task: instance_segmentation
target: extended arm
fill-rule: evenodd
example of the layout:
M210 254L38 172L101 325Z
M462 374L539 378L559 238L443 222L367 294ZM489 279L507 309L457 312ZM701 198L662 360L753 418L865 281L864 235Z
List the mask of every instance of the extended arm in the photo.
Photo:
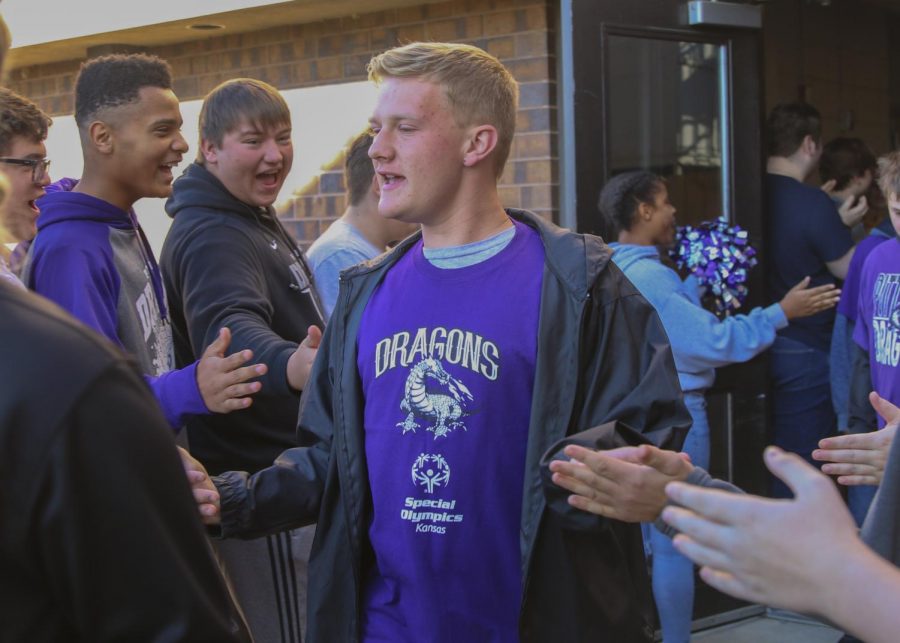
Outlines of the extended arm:
M900 571L868 549L859 538L854 522L833 485L828 479L798 457L772 447L766 451L766 464L773 473L785 481L795 494L795 500L774 500L701 489L680 483L668 486L670 497L682 506L665 508L663 518L681 532L675 539L676 548L702 567L700 576L715 588L742 599L826 617L864 640L879 643L893 641L900 624Z
M222 326L231 330L233 347L239 350L250 349L257 360L268 367L267 373L260 378L262 395L283 396L302 389L301 382L290 374L299 370L300 362L311 364L311 359L294 358L290 369L289 364L305 334L306 328L273 329L275 313L266 276L267 268L256 253L255 241L239 230L223 225L203 228L187 239L182 240L177 254L164 252L164 266L169 273L166 277L167 286L175 285L173 296L181 300L193 351L196 356L214 340ZM227 260L211 262L210 258L227 252Z
M763 308L757 308L744 315L734 315L721 319L692 302L682 291L675 290L659 308L663 325L668 329L676 362L680 370L691 372L701 371L751 359L770 346L774 340L776 331L786 326L789 320L814 314L836 305L841 292L831 285L808 288L809 279L805 278L791 289L779 303Z
M604 529L608 522L605 515L593 516L577 509L570 503L568 491L553 483L550 465L554 460L568 459L563 449L572 443L602 450L650 444L679 450L690 423L690 417L684 404L668 340L655 311L615 266L610 265L592 294L593 300L589 301L579 353L587 362L579 367L582 373L576 396L578 413L571 420L569 435L548 448L541 459L543 488L548 506L574 529L585 530ZM538 379L535 387L543 385Z
M690 424L690 417L684 404L668 337L656 312L613 264L604 271L603 282L595 288L591 322L596 325L585 332L579 354L589 361L584 371L587 378L579 384L583 400L581 414L574 423L578 428L585 429L617 421L642 434L647 441L663 448L679 449ZM601 447L612 448L633 444L630 440L614 439Z
M328 351L317 357L302 399L299 430L314 443L310 446L288 449L279 456L273 465L252 475L242 472L227 472L212 479L221 497L221 526L223 536L249 538L310 524L317 520L326 478L329 474L330 455L333 429L332 396L333 383L330 378ZM325 343L330 339L326 330Z
M838 476L837 481L845 485L879 485L883 479L891 447L897 428L900 423L900 409L874 392L868 396L872 406L886 421L886 426L880 430L861 433L855 433L822 439L819 444L820 448L813 451L812 457L817 460L827 462L822 468L824 473Z

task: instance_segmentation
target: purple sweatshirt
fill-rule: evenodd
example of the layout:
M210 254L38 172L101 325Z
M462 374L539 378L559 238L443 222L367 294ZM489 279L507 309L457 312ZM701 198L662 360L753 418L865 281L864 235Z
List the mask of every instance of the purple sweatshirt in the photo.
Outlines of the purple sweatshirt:
M181 428L187 414L208 413L197 384L195 363L183 369L175 370L171 330L159 270L151 249L132 211L126 212L107 202L83 193L71 192L74 183L69 180L60 188L48 190L48 194L39 200L38 234L33 243L22 277L27 286L61 306L81 321L123 348L135 359L158 400L171 426Z

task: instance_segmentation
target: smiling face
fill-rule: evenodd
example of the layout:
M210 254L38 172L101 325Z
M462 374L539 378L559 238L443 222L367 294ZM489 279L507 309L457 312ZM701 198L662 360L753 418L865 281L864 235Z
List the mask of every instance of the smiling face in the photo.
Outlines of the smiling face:
M44 187L51 182L48 173L37 184L32 181L32 167L0 163L0 169L9 180L10 190L5 206L0 209L0 226L4 226L15 241L27 241L33 239L37 232L36 223L39 211L34 201L45 194ZM46 155L46 148L43 141L35 141L23 136L16 136L12 140L5 157L19 159L42 160Z
M380 191L379 213L388 218L429 226L446 220L458 211L456 200L463 175L466 140L466 129L458 124L442 88L434 83L417 79L388 77L381 83L375 110L370 121L374 138L368 154L373 160Z
M155 87L142 87L139 92L139 100L108 111L113 139L112 165L118 182L134 200L145 197L166 197L170 195L173 178L172 169L181 162L183 154L188 150L188 145L181 133L182 121L178 100L172 90Z
M220 145L205 140L201 142L206 168L221 181L227 190L237 199L249 205L266 208L274 203L292 166L293 156L291 123L270 127L258 125L243 119L237 128L225 134Z

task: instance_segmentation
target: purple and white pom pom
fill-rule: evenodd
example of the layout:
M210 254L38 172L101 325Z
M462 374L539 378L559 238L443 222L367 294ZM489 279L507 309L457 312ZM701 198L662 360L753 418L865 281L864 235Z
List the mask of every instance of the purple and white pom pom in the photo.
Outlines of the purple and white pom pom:
M757 263L755 250L748 244L748 233L739 226L731 226L722 218L695 226L681 226L677 229L675 243L668 253L678 267L695 275L705 294L711 296L719 316L728 316L741 307L748 294L746 283L750 271Z

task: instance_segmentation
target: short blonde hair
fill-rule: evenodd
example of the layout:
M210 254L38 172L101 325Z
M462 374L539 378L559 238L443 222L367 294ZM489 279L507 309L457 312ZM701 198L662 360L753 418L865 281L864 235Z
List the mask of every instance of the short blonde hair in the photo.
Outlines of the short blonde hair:
M878 166L878 184L885 198L889 199L892 194L900 196L900 151L895 151L880 157L877 162Z
M494 154L496 176L500 176L508 158L515 129L516 112L518 104L518 85L512 75L497 58L474 46L462 44L419 42L396 47L372 58L367 67L369 79L377 84L386 78L414 78L436 83L443 88L458 124L464 126L487 124L494 126L499 134Z

